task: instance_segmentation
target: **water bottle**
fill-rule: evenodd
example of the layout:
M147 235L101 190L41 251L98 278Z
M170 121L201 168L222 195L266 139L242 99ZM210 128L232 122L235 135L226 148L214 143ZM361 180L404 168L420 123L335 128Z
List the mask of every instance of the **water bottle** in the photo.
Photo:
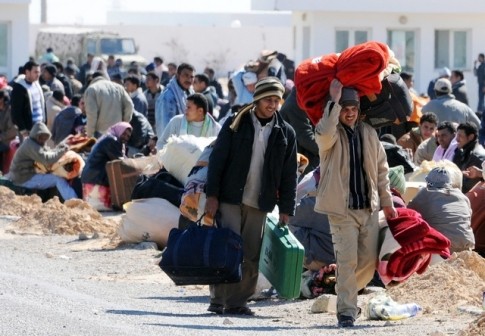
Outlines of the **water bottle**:
M398 320L415 316L418 312L422 310L420 306L414 303L402 304L395 303L390 305L379 305L374 308L377 314L384 320Z

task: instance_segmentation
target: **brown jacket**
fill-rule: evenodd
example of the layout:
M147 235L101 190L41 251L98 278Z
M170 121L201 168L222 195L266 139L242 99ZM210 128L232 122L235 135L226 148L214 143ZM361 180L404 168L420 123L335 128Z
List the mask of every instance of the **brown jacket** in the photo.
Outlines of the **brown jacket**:
M419 127L415 127L409 132L405 134L400 138L398 139L397 143L402 147L406 149L408 148L412 150L413 156L416 151L418 147L423 140L420 133Z

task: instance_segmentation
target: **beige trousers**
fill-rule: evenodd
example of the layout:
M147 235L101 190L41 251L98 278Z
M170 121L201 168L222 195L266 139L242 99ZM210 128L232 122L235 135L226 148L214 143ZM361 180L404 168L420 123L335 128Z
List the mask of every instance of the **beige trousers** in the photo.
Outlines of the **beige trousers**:
M234 205L225 203L221 203L219 209L221 216L222 226L230 229L241 236L243 240L243 253L242 276L242 282L231 284L220 284L210 286L211 303L224 305L227 308L243 307L247 306L247 301L255 292L258 279L259 269L259 261L264 227L266 220L266 213L252 207L245 205Z
M371 213L369 209L355 210L349 209L347 217L333 216L329 216L330 228L332 235L337 266L336 278L337 304L337 316L344 315L353 317L355 319L358 311L357 302L358 291L366 286L373 277L376 267L378 255L378 237L379 233L378 220L378 212Z

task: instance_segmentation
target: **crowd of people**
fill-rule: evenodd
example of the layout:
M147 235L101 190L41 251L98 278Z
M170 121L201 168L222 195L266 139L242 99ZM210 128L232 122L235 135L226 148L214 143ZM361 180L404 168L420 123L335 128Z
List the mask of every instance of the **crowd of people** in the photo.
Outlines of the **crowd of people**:
M460 184L453 180L453 171L442 167L435 168L426 176L426 184L409 204L430 225L450 240L452 252L475 249L475 238L471 228L472 210L466 194L483 179L485 130L480 119L484 111L485 57L481 53L474 68L479 85L479 102L476 111L470 109L463 72L445 68L430 83L427 93L419 94L414 90L412 73L400 73L414 105L402 130L397 133L378 131L361 119L361 98L356 88L346 87L336 78L330 84L329 97L320 120L314 125L298 103L292 63L281 53L266 50L232 74L225 92L212 67L199 72L189 63L166 65L160 56L145 68L133 62L126 67L111 55L106 61L91 54L80 67L68 59L64 65L50 48L41 63L31 59L22 66L17 76L9 81L0 77L0 158L2 171L14 185L37 190L56 187L63 200L101 195L104 210L110 208L110 189L106 166L109 161L131 157L154 155L166 146L172 136L216 137L207 171L205 212L213 217L219 212L222 223L242 236L244 243L243 277L240 283L211 286L209 311L218 314L254 315L246 303L256 290L262 234L267 214L278 206L280 224L288 224L305 247L305 267L313 272L336 262L337 318L340 327L352 327L361 313L357 303L358 292L374 279L379 248L379 210L390 222L398 216L396 199L405 190L388 177L395 173L390 167L402 166L401 175L414 172L425 161L447 161L460 172ZM51 172L39 171L38 164L50 167L71 149L74 139L91 142L83 156L85 163L79 178L81 185ZM296 153L303 154L309 163L299 177ZM321 222L308 226L316 218Z

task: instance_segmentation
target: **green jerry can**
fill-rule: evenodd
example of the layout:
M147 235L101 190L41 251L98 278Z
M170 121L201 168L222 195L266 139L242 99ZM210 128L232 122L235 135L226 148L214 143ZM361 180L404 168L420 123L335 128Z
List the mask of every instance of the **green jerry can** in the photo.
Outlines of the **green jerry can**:
M266 222L262 245L259 265L259 269L277 291L280 297L287 299L294 299L300 297L304 252L304 248L301 244L289 230L287 226L282 227L278 225L278 220L269 214Z

